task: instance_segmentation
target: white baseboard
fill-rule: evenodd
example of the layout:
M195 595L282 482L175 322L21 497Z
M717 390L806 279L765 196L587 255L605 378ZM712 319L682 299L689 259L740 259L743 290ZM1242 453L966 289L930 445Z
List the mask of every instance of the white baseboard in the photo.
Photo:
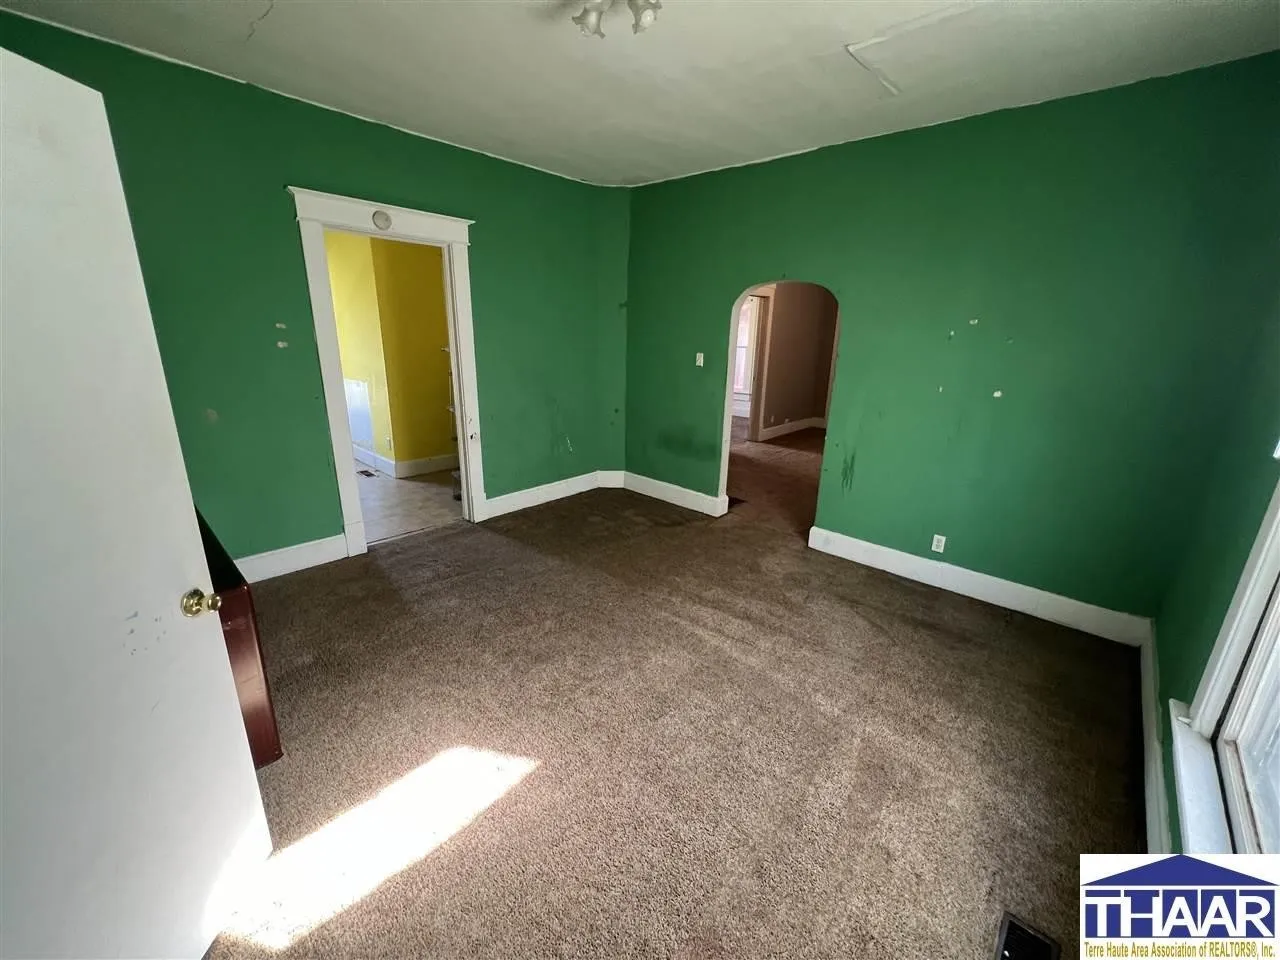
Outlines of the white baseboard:
M237 559L235 563L247 581L253 583L347 557L348 553L347 536L341 534Z
M477 504L478 510L482 515L476 519L484 520L595 489L598 485L597 472L591 472L534 487L487 499L482 507Z
M1145 798L1148 853L1164 853L1172 850L1163 755L1153 628L1150 619L1111 610L949 564L898 551L814 526L810 531L809 544L814 549L924 583L1139 648L1140 656Z
M811 428L825 428L827 424L826 418L816 417L793 421L761 429L758 437L759 441L765 441L788 434Z
M1111 610L935 560L927 559L813 526L810 531L809 544L814 549L937 587L1109 639L1135 646L1141 646L1151 641L1152 628L1150 619Z
M688 509L715 517L723 516L728 510L728 496L715 497L631 472L626 472L623 485L628 490L656 499L665 501Z
M389 476L395 476L395 463L391 459L384 457L362 447L352 444L353 459Z
M1148 853L1172 853L1171 832L1166 785L1160 708L1158 690L1158 674L1155 652L1154 634L1150 632L1141 646L1141 700L1143 735L1145 816Z
M733 415L735 417L746 418L750 416L751 402L749 397L741 398L735 395L732 405Z
M625 485L626 472L622 470L604 470L596 472L597 482L597 486L601 488L623 488Z
M480 511L480 519L487 519L599 488L622 488L711 516L721 516L727 512L727 497L715 497L630 472L619 470L603 470L581 475L488 499Z
M450 454L404 461L395 461L362 447L353 444L353 453L354 459L390 477L403 478L445 470L458 469L459 462L457 454Z
M392 476L399 478L410 477L447 470L458 469L459 461L457 454L446 454L436 456L411 460L394 462Z

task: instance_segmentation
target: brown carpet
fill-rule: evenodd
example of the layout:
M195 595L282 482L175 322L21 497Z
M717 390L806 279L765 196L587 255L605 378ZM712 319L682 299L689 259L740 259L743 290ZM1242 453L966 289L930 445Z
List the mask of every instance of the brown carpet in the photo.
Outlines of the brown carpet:
M462 522L377 546L370 554L261 584L254 591L287 756L260 775L277 850L296 843L442 752L463 746L537 761L530 773L447 840L278 953L224 934L210 951L213 957L614 958L883 957L986 958L1005 908L1060 938L1066 957L1076 954L1078 853L1142 849L1137 651L810 551L791 533L732 515L714 521L625 491L599 490L472 527ZM312 873L340 869L339 857L313 864Z
M763 442L747 441L747 422L745 418L733 417L726 493L731 497L743 502L731 505L731 512L746 519L771 525L794 533L806 540L815 517L825 433L824 429L810 428Z

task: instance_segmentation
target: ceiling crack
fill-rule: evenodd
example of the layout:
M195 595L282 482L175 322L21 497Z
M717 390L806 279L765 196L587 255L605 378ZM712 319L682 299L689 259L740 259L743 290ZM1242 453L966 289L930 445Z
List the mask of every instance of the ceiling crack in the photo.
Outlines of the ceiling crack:
M255 34L257 27L261 23L271 14L275 6L276 0L269 0L267 8L264 12L250 23L247 35L244 42L248 42Z

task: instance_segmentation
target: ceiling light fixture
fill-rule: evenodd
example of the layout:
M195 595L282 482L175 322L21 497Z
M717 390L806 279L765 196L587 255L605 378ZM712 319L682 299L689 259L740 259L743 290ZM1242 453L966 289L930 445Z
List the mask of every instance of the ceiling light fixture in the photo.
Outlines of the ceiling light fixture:
M602 29L602 19L605 10L612 4L612 0L590 0L578 15L572 18L572 22L578 25L583 35L588 37L593 36L604 38L605 34Z
M616 0L588 0L579 14L570 19L577 25L584 36L604 38L602 23L604 15L613 7ZM662 7L661 0L626 0L626 4L635 19L632 25L633 34L637 34L646 30L656 22L657 13Z
M660 0L627 0L627 4L633 14L634 20L632 27L634 35L643 32L656 22L657 13L662 7Z

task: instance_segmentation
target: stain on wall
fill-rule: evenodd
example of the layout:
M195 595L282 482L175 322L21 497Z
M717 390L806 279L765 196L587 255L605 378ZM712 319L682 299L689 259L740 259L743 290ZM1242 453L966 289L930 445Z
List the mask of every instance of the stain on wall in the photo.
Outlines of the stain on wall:
M842 457L841 464L841 485L842 489L846 495L852 492L856 473L856 450L852 450Z

